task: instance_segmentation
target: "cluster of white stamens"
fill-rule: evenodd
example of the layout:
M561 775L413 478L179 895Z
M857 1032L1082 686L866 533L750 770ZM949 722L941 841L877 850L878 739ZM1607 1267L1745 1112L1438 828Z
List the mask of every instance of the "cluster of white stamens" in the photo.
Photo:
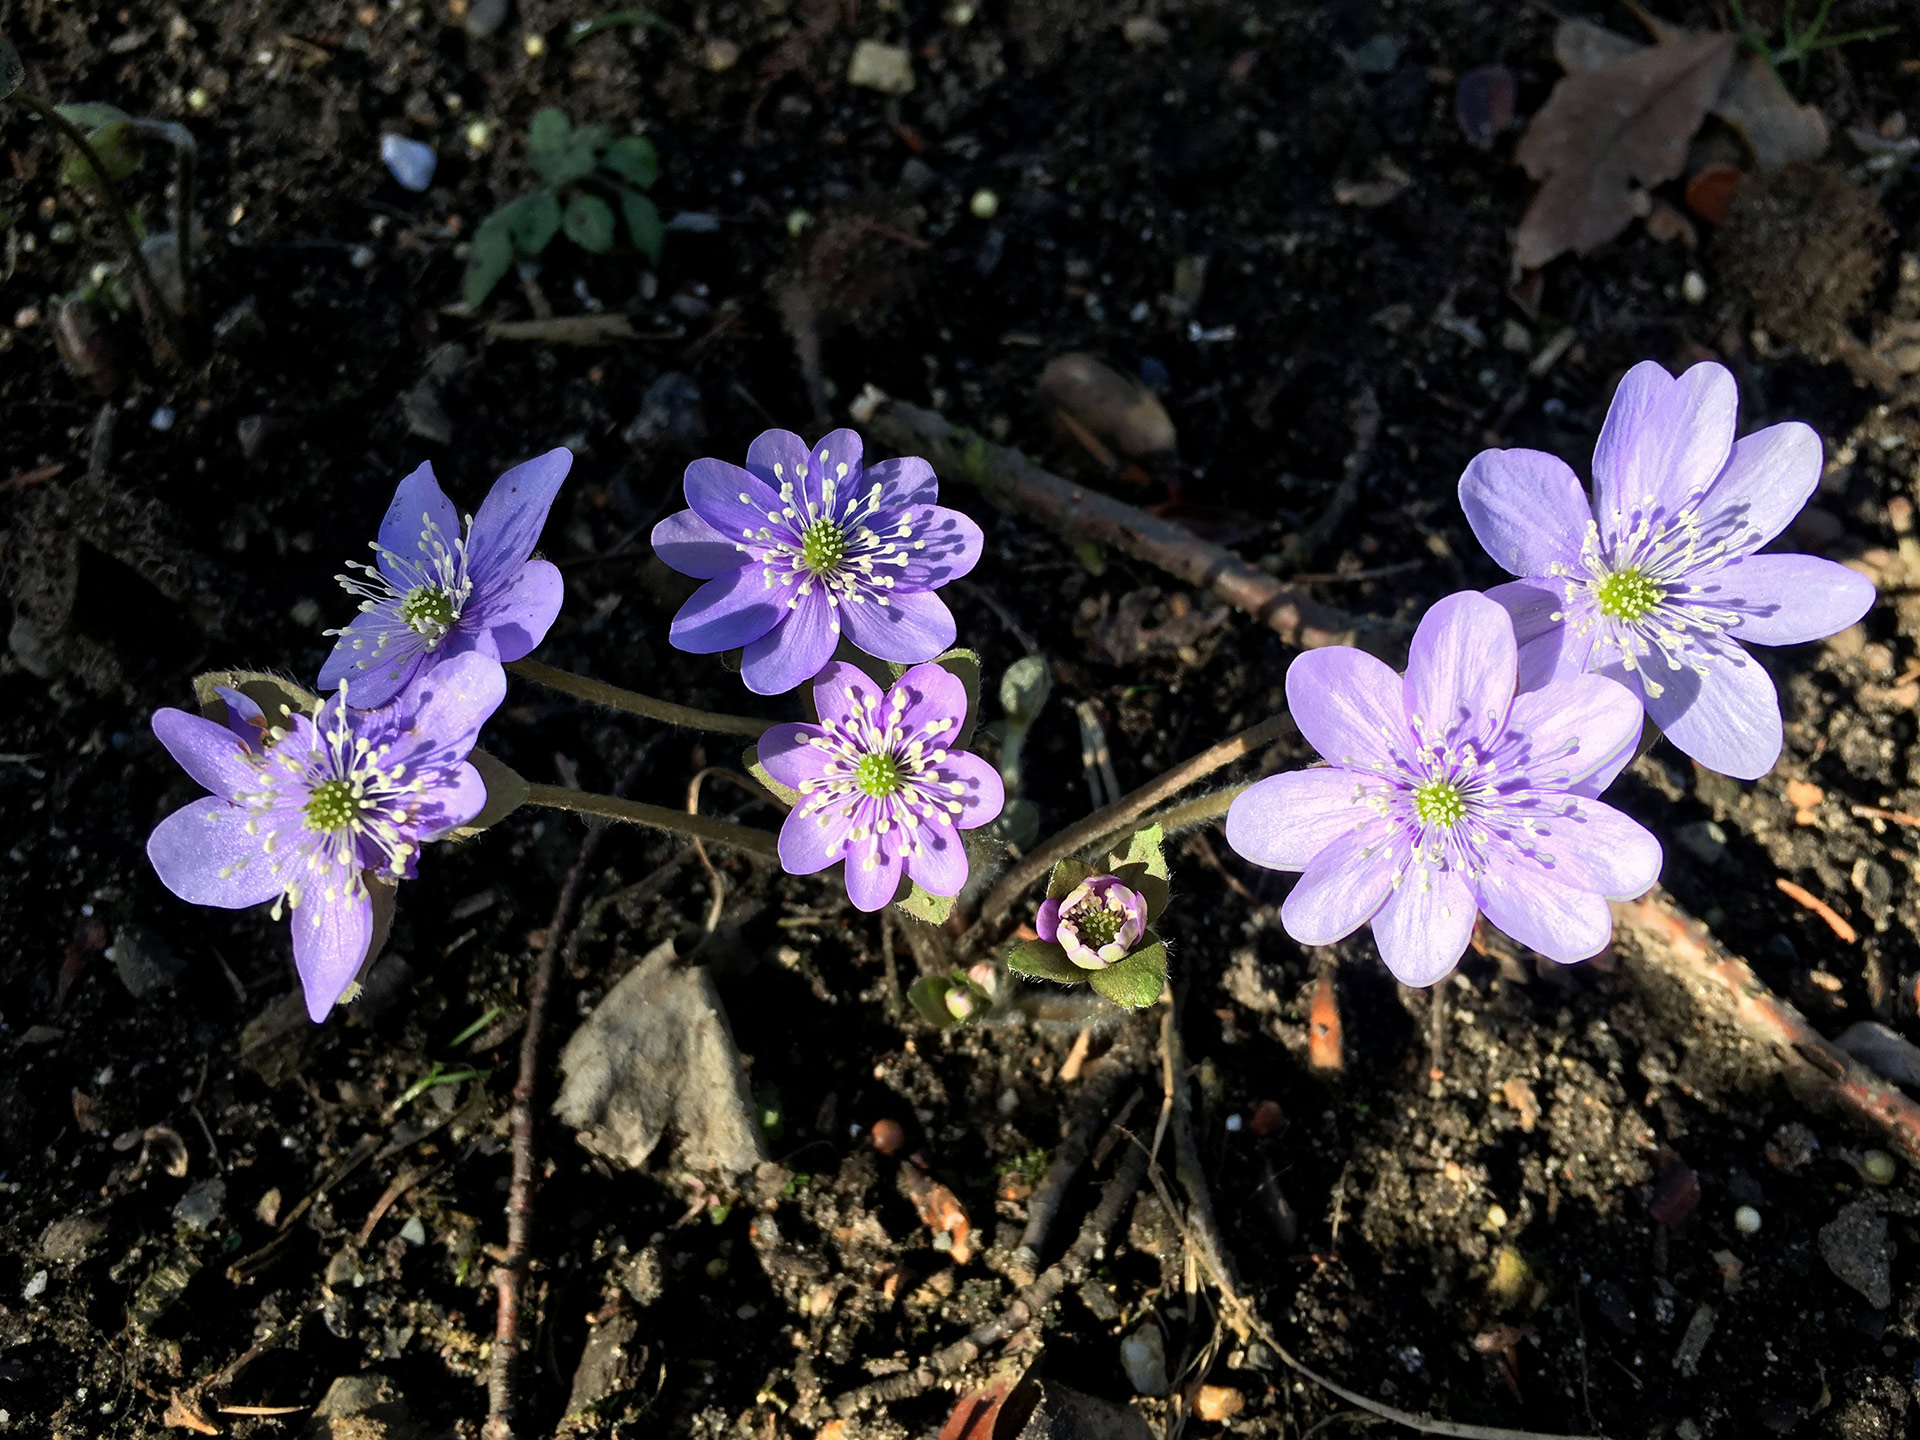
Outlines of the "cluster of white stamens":
M458 621L474 589L468 570L468 534L448 537L429 513L422 513L422 530L413 557L382 549L378 541L369 543L384 564L379 565L348 561L347 572L335 577L345 590L359 597L362 614L378 614L387 624L381 629L337 629L324 632L330 636L347 636L356 652L372 647L372 653L356 660L354 669L364 671L391 658L398 660L421 650L434 651ZM465 518L464 531L471 531L471 516Z
M391 745L376 745L349 727L344 694L321 712L309 745L304 746L283 727L269 728L266 753L253 758L259 787L233 796L249 813L246 832L261 839L260 857L281 884L286 907L295 909L314 892L330 902L360 896L365 888L361 870L372 868L401 876L418 847L413 838L428 776L409 775L403 763L388 763ZM219 871L223 880L256 859L249 857ZM281 912L278 899L272 912L277 920Z
M888 843L910 858L923 856L927 831L955 828L967 786L942 767L950 754L940 741L956 729L957 720L942 717L909 731L902 721L909 700L904 690L895 690L883 706L878 693L855 689L851 713L844 719L821 717L821 733L808 742L827 756L820 776L801 782L799 817L841 832L830 842L833 857L865 847L862 869L875 869Z
M793 609L818 586L829 603L831 629L840 631L839 606L871 602L885 608L898 577L889 571L904 570L915 551L925 550L926 540L915 537L914 514L909 508L893 512L876 528L882 507L882 486L875 481L862 492L847 463L833 463L823 447L812 462L818 473L818 499L806 496L808 465L802 462L790 476L782 463L773 464L780 509L766 511L766 524L742 530L734 544L763 568L766 587L793 587L786 605ZM739 501L753 507L754 497L741 491Z
M1701 515L1701 493L1692 493L1675 510L1656 504L1615 516L1612 541L1603 538L1598 523L1590 520L1577 567L1556 562L1547 573L1568 582L1563 607L1550 617L1581 635L1600 630L1591 667L1610 663L1616 653L1625 669L1639 672L1647 697L1656 699L1666 687L1649 673L1654 656L1672 673L1688 667L1701 676L1708 674L1706 644L1739 622L1740 612L1717 603L1699 582L1702 573L1748 552L1759 539L1742 518L1717 516L1710 532Z

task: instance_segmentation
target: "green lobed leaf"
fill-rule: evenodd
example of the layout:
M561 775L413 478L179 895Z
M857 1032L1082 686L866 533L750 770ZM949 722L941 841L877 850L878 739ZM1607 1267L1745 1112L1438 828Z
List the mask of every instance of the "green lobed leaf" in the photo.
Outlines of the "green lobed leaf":
M539 169L542 157L560 152L566 148L572 133L572 127L565 113L556 107L544 107L533 116L527 132L530 163Z
M607 146L601 158L601 165L640 189L649 189L657 182L659 171L658 154L652 142L645 137L635 135L616 140Z
M0 99L7 97L20 87L25 77L24 65L16 49L4 36L0 36Z
M932 925L941 925L950 917L955 906L957 897L932 895L910 880L905 880L906 893L895 900L896 907L911 917Z
M1064 948L1055 943L1032 940L1021 943L1008 955L1007 962L1010 970L1028 978L1072 985L1088 982L1095 973L1073 964L1067 957Z
M1156 920L1166 907L1170 893L1170 873L1163 851L1164 833L1156 823L1134 833L1123 849L1112 852L1108 858L1109 871L1147 900L1150 921Z
M1051 900L1063 899L1086 878L1103 873L1097 866L1072 858L1057 862L1050 875L1046 897Z
M616 223L611 207L600 197L577 190L569 199L564 214L564 230L568 238L582 249L592 254L604 254L612 247L616 233Z
M914 1009L927 1021L941 1028L955 1028L965 1023L948 1008L946 997L954 988L966 988L957 985L951 977L936 975L924 976L908 988L907 997Z
M451 839L465 839L477 834L503 819L522 805L530 792L529 783L509 766L486 752L476 749L469 753L468 760L479 773L486 792L487 799L481 810L467 823L451 832Z
M622 212L632 243L654 265L658 264L665 240L665 226L653 201L637 191L622 187L620 194Z
M1028 655L1014 662L1003 674L999 689L1000 705L1014 726L1030 729L1049 696L1051 687L1050 673L1046 660L1041 655Z
M475 231L463 285L463 298L469 307L478 308L511 268L515 253L513 226L515 207L524 202L516 201L490 215Z
M129 116L115 107L102 104L80 104L54 108L85 132L110 181L117 184L130 176L140 164L140 143ZM71 188L94 188L97 184L92 163L76 148L67 145L60 175L61 183Z
M525 197L513 204L512 234L515 245L523 253L536 256L543 252L561 228L563 221L561 208L556 195L548 190Z
M287 725L289 712L312 715L319 708L320 698L291 681L265 672L232 670L202 673L193 681L197 707L205 717L224 724L227 718L225 702L216 691L222 687L239 691L260 706L269 726Z
M747 745L742 755L743 766L755 780L790 809L798 805L801 798L798 792L773 778L759 760L757 742Z
M1113 966L1088 973L1094 989L1105 998L1122 1007L1140 1009L1152 1005L1158 1000L1165 986L1167 967L1167 948L1149 933L1150 942Z

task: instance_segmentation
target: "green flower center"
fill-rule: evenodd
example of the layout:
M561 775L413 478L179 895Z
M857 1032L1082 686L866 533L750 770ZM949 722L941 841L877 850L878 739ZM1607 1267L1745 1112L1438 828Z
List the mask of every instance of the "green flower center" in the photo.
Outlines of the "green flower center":
M1114 942L1128 917L1125 911L1098 904L1089 904L1077 909L1066 917L1083 945L1096 951Z
M1416 815L1425 824L1449 828L1459 822L1466 814L1467 805L1459 789L1448 781L1435 779L1418 786L1413 793Z
M350 826L362 810L352 782L335 779L325 781L314 787L304 808L306 828L318 831L334 831Z
M902 768L893 755L865 754L855 765L854 784L864 794L877 800L893 795L903 787Z
M1595 592L1600 612L1609 618L1626 622L1636 622L1663 601L1665 592L1635 567L1611 572L1598 582Z
M847 549L847 537L839 524L830 519L822 518L811 524L801 535L800 564L815 576L829 575L838 570Z
M400 614L403 621L417 633L430 636L442 635L449 629L455 617L452 598L447 592L435 586L423 585L409 591L400 605Z

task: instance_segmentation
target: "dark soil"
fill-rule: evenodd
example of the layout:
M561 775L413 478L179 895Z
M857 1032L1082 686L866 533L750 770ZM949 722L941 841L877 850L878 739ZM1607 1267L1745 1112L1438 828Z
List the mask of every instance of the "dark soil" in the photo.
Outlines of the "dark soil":
M811 315L834 418L868 382L1066 465L1032 391L1048 357L1092 349L1161 390L1180 437L1171 483L1186 516L1353 611L1409 621L1440 594L1495 582L1452 498L1463 463L1485 444L1532 444L1584 464L1617 375L1636 359L1721 359L1741 378L1744 426L1804 418L1826 437L1830 471L1797 543L1869 567L1886 596L1860 629L1769 658L1788 714L1788 753L1770 778L1740 787L1657 747L1620 784L1618 801L1668 842L1668 888L1826 1031L1870 1016L1915 1031L1920 885L1901 816L1920 812L1920 552L1912 548L1915 410L1756 331L1711 257L1643 233L1550 269L1534 311L1508 297L1507 239L1528 194L1507 134L1480 152L1454 120L1453 75L1504 60L1529 113L1553 84L1552 16L1499 3L1155 3L1139 11L1061 0L955 7L821 0L685 5L569 43L587 8L527 0L487 39L438 3L130 6L4 0L0 22L44 94L187 121L200 141L207 360L165 370L121 333L110 452L91 453L100 400L61 366L50 330L56 301L116 252L101 211L59 187L52 140L9 109L1 316L0 538L14 642L0 666L0 1429L32 1436L159 1435L170 1400L259 1346L215 1401L310 1408L336 1377L378 1368L427 1432L479 1433L508 1163L505 1118L527 973L581 826L537 811L429 857L365 998L320 1029L297 1014L284 924L176 902L144 864L146 831L193 792L145 725L208 667L315 673L347 604L331 577L369 538L397 478L426 457L465 507L505 465L564 442L580 457L545 535L570 591L543 658L698 706L751 701L720 665L669 650L664 625L687 590L644 547L694 454L736 455L767 424L817 428L789 321ZM1877 1142L1788 1094L1759 1053L1627 954L1560 971L1488 943L1433 1000L1395 987L1365 940L1306 954L1277 925L1285 881L1239 863L1217 838L1181 841L1169 930L1206 1163L1227 1240L1277 1336L1306 1362L1387 1403L1476 1423L1604 1435L1896 1437L1920 1422L1920 1180L1869 1186L1859 1157ZM581 1394L580 1434L809 1434L807 1401L908 1366L1005 1307L1013 1286L983 1259L955 1268L896 1187L917 1152L995 1244L1017 1239L1028 1184L1075 1108L1060 1069L1077 1037L1149 1052L1153 1025L1037 1000L955 1034L903 1014L880 930L829 887L734 866L716 975L781 1167L745 1197L702 1196L681 1176L613 1170L546 1123L524 1433L550 1433ZM953 604L992 678L1034 641L1055 671L1025 770L1048 832L1088 811L1073 701L1093 702L1123 789L1280 707L1287 652L1246 618L1171 625L1213 604L1117 558L1096 575L1052 537L983 510L990 553ZM672 231L656 281L629 250L590 259L560 243L476 317L457 309L463 235L528 183L518 137L541 105L655 139ZM1150 1200L1047 1326L1040 1375L1125 1401L1119 1338L1150 1322L1245 1399L1234 1433L1298 1437L1344 1406L1217 1324ZM1911 11L1896 0L1840 0L1831 30L1904 23L1901 36L1819 52L1805 75L1851 177L1885 213L1844 256L1860 336L1911 308L1920 196L1907 165L1868 170L1845 132L1920 113ZM735 752L517 685L487 744L530 778L605 788L644 755L636 797L678 807L692 773ZM691 864L652 897L602 908L562 967L549 1050L652 944L701 924L708 883ZM1880 1197L1895 1244L1890 1305L1876 1309L1822 1258L1820 1231L1860 1197ZM548 307L629 313L641 338L588 349L488 338L484 324ZM1308 1068L1308 995L1335 962L1346 1044L1343 1079ZM608 835L592 899L648 878L678 843L640 830ZM909 45L918 85L893 99L842 80L858 39ZM399 190L377 158L386 129L434 141L441 170L425 196ZM955 1397L941 1391L855 1420L850 1435L932 1434ZM1353 491L1338 488L1366 389L1384 420ZM1336 204L1335 182L1379 180L1388 161L1411 183L1376 207ZM1860 932L1850 944L1775 888L1783 876L1833 904ZM222 1434L295 1434L306 1418L208 1412ZM1053 1242L1067 1243L1105 1172L1074 1182ZM165 163L155 154L128 188L158 216ZM436 1064L481 1076L405 1095ZM650 386L682 400L629 432ZM898 1155L866 1144L879 1120L906 1128ZM405 1192L358 1238L391 1183Z

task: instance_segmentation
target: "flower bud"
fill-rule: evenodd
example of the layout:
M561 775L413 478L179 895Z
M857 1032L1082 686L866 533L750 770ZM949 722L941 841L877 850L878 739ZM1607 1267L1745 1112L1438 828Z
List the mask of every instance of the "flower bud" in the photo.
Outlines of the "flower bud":
M1038 915L1035 926L1041 940L1061 945L1071 963L1089 970L1105 969L1125 958L1147 933L1148 909L1146 898L1113 875L1097 875L1086 878L1062 899L1046 901Z

